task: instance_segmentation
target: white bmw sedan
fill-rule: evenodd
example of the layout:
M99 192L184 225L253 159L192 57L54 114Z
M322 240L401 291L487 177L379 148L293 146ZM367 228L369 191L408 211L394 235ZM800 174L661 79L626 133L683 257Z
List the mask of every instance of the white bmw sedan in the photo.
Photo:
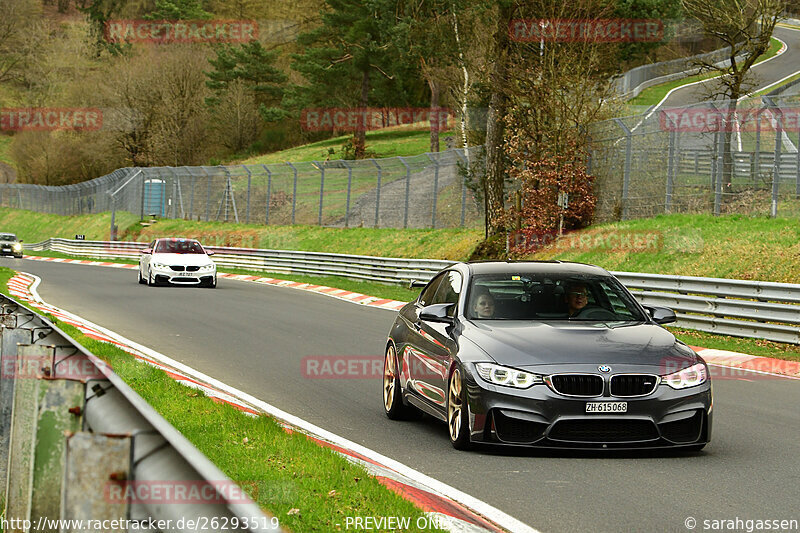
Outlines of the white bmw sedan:
M154 286L161 284L199 285L211 288L216 287L217 280L216 265L209 257L214 252L206 252L199 242L193 239L171 238L161 238L153 241L141 253L139 264L138 279L139 283Z

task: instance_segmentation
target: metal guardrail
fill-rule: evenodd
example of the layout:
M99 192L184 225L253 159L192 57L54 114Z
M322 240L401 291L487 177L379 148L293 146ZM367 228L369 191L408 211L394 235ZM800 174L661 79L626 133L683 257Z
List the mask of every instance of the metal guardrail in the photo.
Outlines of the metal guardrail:
M751 337L796 344L800 343L800 285L768 282L621 272L611 272L630 289L642 304L672 307L676 312L679 326L702 331L742 337ZM220 247L207 247L216 253L214 257L217 264L224 267L273 272L339 276L388 283L406 283L411 280L429 280L440 270L450 265L453 261L391 258L311 252ZM134 258L147 244L128 242L78 241L54 238L40 243L24 245L27 250L50 250L81 256L113 258Z
M8 297L0 295L0 317L2 324L0 399L0 486L4 491L5 521L13 520L10 532L35 530L22 524L24 519L41 530L80 531L129 531L113 520L137 521L146 530L145 524L162 523L156 530L175 532L202 531L202 525L248 523L238 531L279 531L275 518L266 516L259 507L236 490L236 485L107 366L47 319ZM102 527L55 526L58 519L108 524ZM201 503L194 497L178 498L182 486L186 494L203 494ZM162 497L153 496L160 489Z
M452 261L392 258L314 252L207 246L207 250L215 253L214 260L221 267L274 272L329 276L337 276L389 283L406 283L412 280L430 279L435 273L453 263ZM138 260L140 250L146 248L147 243L125 242L88 241L51 238L44 242L24 245L27 250L47 250L73 255L97 258L128 258Z

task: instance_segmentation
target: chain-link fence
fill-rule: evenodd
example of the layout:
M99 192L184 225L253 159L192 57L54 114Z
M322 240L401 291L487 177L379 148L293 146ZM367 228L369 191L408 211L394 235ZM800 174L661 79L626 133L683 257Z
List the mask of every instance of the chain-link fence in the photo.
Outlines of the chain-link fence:
M125 211L140 215L197 220L271 224L304 224L340 227L435 228L479 226L483 221L483 207L470 186L470 170L481 163L482 149L470 148L406 157L352 161L345 160L230 166L125 168L94 180L74 185L55 187L18 184L0 184L0 206L68 215L116 211Z
M734 113L728 101L707 102L679 108L664 108L641 115L610 120L595 124L591 130L590 170L597 180L598 205L595 219L600 221L647 217L665 213L734 213L779 216L797 216L800 212L800 97L791 96L754 98L738 101Z

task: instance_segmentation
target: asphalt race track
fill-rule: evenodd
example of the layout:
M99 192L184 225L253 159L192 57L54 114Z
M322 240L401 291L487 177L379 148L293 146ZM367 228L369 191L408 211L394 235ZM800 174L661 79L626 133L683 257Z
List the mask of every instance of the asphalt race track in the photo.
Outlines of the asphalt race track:
M703 520L800 519L800 461L796 460L800 436L800 381L774 377L715 381L714 438L703 452L690 454L666 453L558 453L494 449L465 453L451 449L444 424L428 418L407 422L391 422L382 413L380 379L306 379L301 371L301 359L308 356L380 356L394 313L379 309L370 309L321 295L283 288L220 279L218 289L154 288L136 284L136 271L87 266L5 259L0 264L43 277L38 293L47 301L119 333L317 425L391 457L489 503L544 532L595 531L688 531L684 522L689 516L698 520L697 531L703 531Z
M776 26L773 35L787 44L787 49L783 54L763 63L753 66L751 79L754 86L748 89L764 87L800 70L800 31L783 27ZM692 85L674 91L662 104L661 108L668 108L688 105L709 100L709 90L715 86L715 80L709 80L708 82Z

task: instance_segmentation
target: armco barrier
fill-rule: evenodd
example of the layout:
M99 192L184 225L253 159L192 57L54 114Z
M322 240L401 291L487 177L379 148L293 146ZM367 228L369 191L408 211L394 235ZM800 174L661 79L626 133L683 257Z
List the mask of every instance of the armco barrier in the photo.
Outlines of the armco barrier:
M768 282L622 272L612 272L630 289L642 304L667 306L675 309L678 319L677 325L702 331L744 337L753 337L800 345L800 285ZM219 266L271 272L338 276L391 283L406 283L412 280L428 281L437 272L453 263L452 261L390 258L311 252L220 247L208 247ZM54 238L40 243L24 245L29 250L50 250L80 256L104 258L138 258L139 251L147 246L143 243L122 242L80 241Z
M121 519L142 524L162 523L158 531L200 531L198 524L240 524L239 531L278 531L277 520L264 514L257 505L242 495L237 486L98 358L86 350L51 322L8 297L0 295L0 317L2 324L0 395L0 486L5 504L4 520L16 520L7 531L28 531L21 520L42 524L61 519L113 524ZM114 495L127 495L130 484L153 488L144 502ZM202 498L177 498L180 488L190 495L199 494ZM153 496L159 487L163 496L171 487L174 498ZM129 531L121 526L112 525L104 531ZM142 525L142 530L157 530Z

